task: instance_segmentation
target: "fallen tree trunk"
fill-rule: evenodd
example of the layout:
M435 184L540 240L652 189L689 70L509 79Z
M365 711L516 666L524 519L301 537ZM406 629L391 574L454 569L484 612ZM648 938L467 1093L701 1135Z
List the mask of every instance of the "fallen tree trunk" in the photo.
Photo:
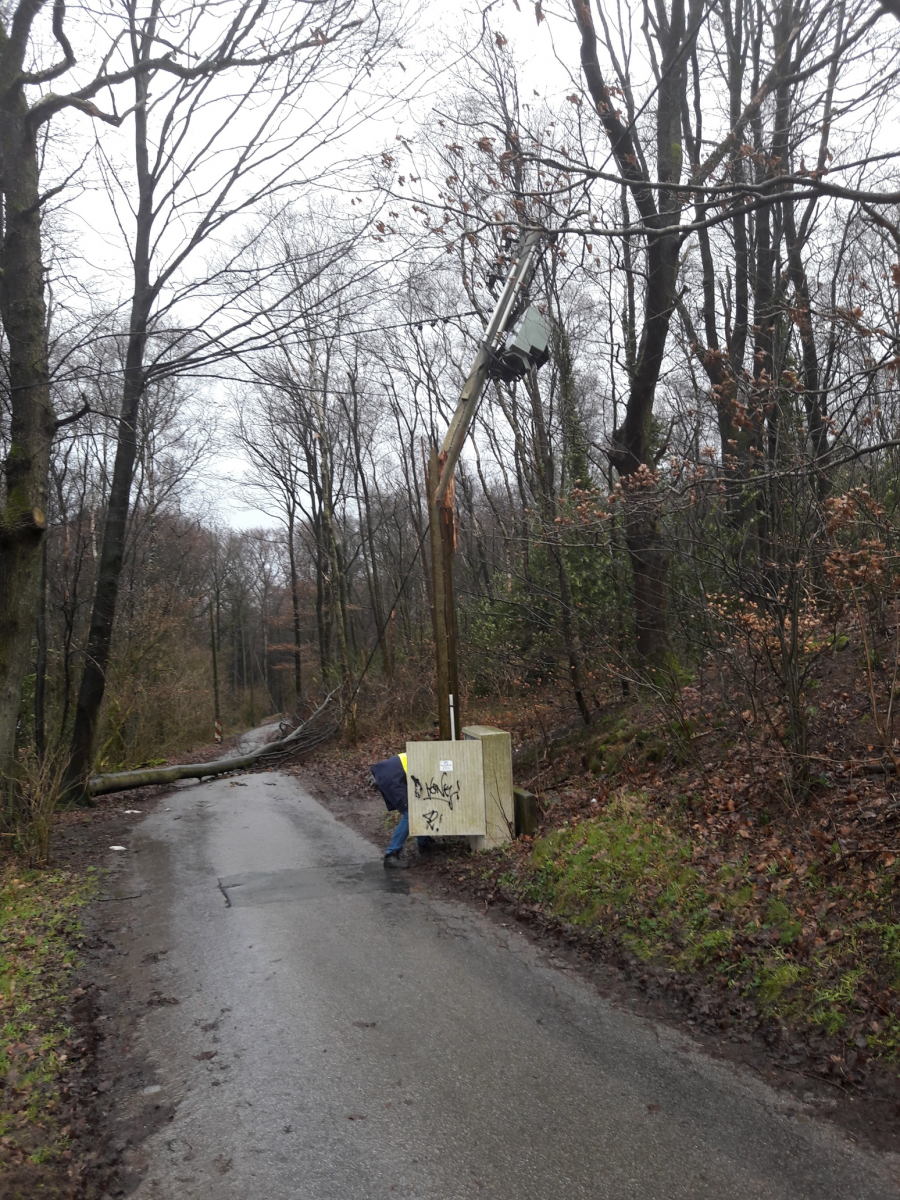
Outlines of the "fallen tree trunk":
M335 721L324 725L317 720L326 709L334 693L330 693L310 717L287 736L266 744L249 753L202 763L174 765L169 767L147 768L95 776L88 781L86 790L90 796L97 796L144 786L170 784L182 779L201 779L247 768L266 758L280 758L298 750L310 750L330 739L339 728Z

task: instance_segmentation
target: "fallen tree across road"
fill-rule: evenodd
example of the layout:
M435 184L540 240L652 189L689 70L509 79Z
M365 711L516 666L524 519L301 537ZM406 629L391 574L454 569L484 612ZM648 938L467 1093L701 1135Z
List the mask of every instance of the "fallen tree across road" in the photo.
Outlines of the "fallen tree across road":
M149 785L164 785L183 779L201 779L248 768L265 759L279 759L298 750L309 751L327 741L337 733L339 726L336 720L324 721L320 719L327 709L334 695L332 691L307 720L286 736L264 745L246 754L228 757L209 762L174 765L98 775L88 780L86 791L92 797Z

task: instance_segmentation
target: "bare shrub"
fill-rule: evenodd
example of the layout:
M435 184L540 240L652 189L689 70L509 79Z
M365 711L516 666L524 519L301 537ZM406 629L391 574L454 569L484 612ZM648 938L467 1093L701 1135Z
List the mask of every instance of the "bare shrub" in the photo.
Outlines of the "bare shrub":
M0 830L4 839L10 842L13 849L33 865L47 863L49 859L52 825L60 801L65 760L60 753L47 753L41 759L32 750L20 750L12 771L4 782L3 807L0 813Z

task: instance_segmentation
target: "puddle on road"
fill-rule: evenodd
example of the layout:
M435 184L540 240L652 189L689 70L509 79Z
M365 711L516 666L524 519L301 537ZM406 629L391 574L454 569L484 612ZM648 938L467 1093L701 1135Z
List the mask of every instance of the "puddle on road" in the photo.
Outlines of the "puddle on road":
M411 889L408 881L394 872L387 872L379 860L372 862L341 864L323 867L298 868L267 872L252 872L218 879L218 884L229 907L243 907L275 903L292 903L323 897L338 892L384 892L408 895Z

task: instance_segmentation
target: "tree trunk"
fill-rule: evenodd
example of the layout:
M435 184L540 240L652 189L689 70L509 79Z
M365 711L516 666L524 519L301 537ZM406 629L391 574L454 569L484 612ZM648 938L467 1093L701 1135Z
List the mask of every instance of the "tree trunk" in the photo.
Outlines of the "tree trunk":
M292 611L294 676L295 692L295 704L298 714L303 700L302 684L301 646L300 641L301 631L299 597L299 585L296 561L295 528L293 514L290 514L288 524L288 550Z
M316 588L316 616L321 676L324 683L329 674L331 641L330 636L330 625L328 617L327 557L325 552L323 524L320 509L316 509L313 514L312 524L315 544Z
M664 186L655 192L642 162L635 126L623 122L603 78L598 56L596 33L588 0L572 0L573 13L581 38L581 63L585 80L598 115L610 140L612 153L646 229L646 278L643 320L624 419L614 433L609 458L626 485L626 503L631 511L626 518L626 537L632 569L638 633L636 648L639 666L655 669L670 654L666 572L668 559L661 544L657 511L649 503L654 464L650 435L656 390L675 304L680 235L653 231L679 224L682 197ZM687 52L699 28L700 0L682 0L672 0L667 15L660 4L658 41L661 49L655 118L657 182L677 186L682 174L683 117L687 101ZM640 492L640 504L636 512L631 501Z
M9 346L10 444L4 467L4 492L0 523L0 775L14 754L23 680L29 668L40 582L51 445L56 425L50 395L41 236L41 211L36 140L22 87L14 82L22 67L22 62L9 63L3 55L0 65L14 72L9 81L0 74L0 186L3 200L0 251L0 315Z
M250 721L251 727L255 727L256 723L255 702L254 673L254 660L252 640L252 633L248 629L247 638L247 648L246 650L249 688L250 696Z
M336 607L334 622L337 629L341 672L344 694L344 701L349 707L346 711L347 731L350 741L354 742L356 738L356 712L351 667L351 646L349 620L349 603L342 555L335 526L332 505L332 481L330 465L331 460L324 446L321 463L319 511L322 523L321 527L326 539L326 550L332 582L331 590L333 603Z
M591 718L585 695L583 672L583 648L573 617L573 598L568 567L556 517L555 475L553 460L543 414L539 389L533 373L527 379L526 386L531 402L536 445L537 480L546 542L556 569L559 586L560 624L568 662L570 682L577 707L585 725L589 725Z
M47 671L47 542L45 537L42 544L42 557L36 630L36 647L34 717L34 730L35 750L39 760L43 761L46 750L46 693Z
M153 291L150 282L150 242L153 219L154 182L149 167L146 108L147 94L146 80L141 76L136 80L135 139L139 195L134 256L134 285L113 478L108 500L91 621L77 703L65 789L72 797L82 790L90 770L104 693L123 561L137 444L137 419L145 385L144 356Z
M626 498L625 538L632 570L636 648L639 663L651 669L664 668L668 662L670 651L668 632L668 576L669 554L662 541L653 501L648 505L646 495Z
M338 608L335 621L337 627L342 681L345 695L345 703L349 706L346 710L347 731L351 744L356 738L356 708L350 662L350 647L348 635L348 619L345 580L339 550L331 517L330 509L326 511L331 567L336 585L335 590Z
M386 679L390 682L392 677L392 662L387 649L383 598L381 588L380 575L375 543L371 504L366 471L363 464L359 430L358 397L355 374L350 374L352 409L350 424L353 439L356 464L355 481L361 491L362 506L357 493L357 507L360 508L364 532L363 558L376 627L377 640Z
M584 689L581 641L575 629L572 618L572 609L573 605L568 568L565 560L563 547L559 543L559 539L553 535L548 535L551 555L556 566L560 589L562 631L565 644L569 669L569 677L577 707L585 726L589 725L591 720Z
M247 754L204 763L142 769L96 776L87 781L86 790L92 796L100 795L150 785L170 784L185 778L200 779L247 768L270 756L308 751L330 739L337 731L336 724L319 719L331 702L331 693L308 719L285 737L264 745Z
M219 683L216 629L212 600L210 600L209 609L210 642L212 666L214 710L214 739L218 744L222 739L221 714Z
M792 200L786 201L784 218L786 243L788 254L789 279L795 290L795 318L802 349L803 377L803 400L807 417L807 429L817 466L820 495L824 498L827 482L824 469L829 451L826 407L820 387L821 376L818 351L811 319L811 303L808 278L802 255L802 246L798 237Z

